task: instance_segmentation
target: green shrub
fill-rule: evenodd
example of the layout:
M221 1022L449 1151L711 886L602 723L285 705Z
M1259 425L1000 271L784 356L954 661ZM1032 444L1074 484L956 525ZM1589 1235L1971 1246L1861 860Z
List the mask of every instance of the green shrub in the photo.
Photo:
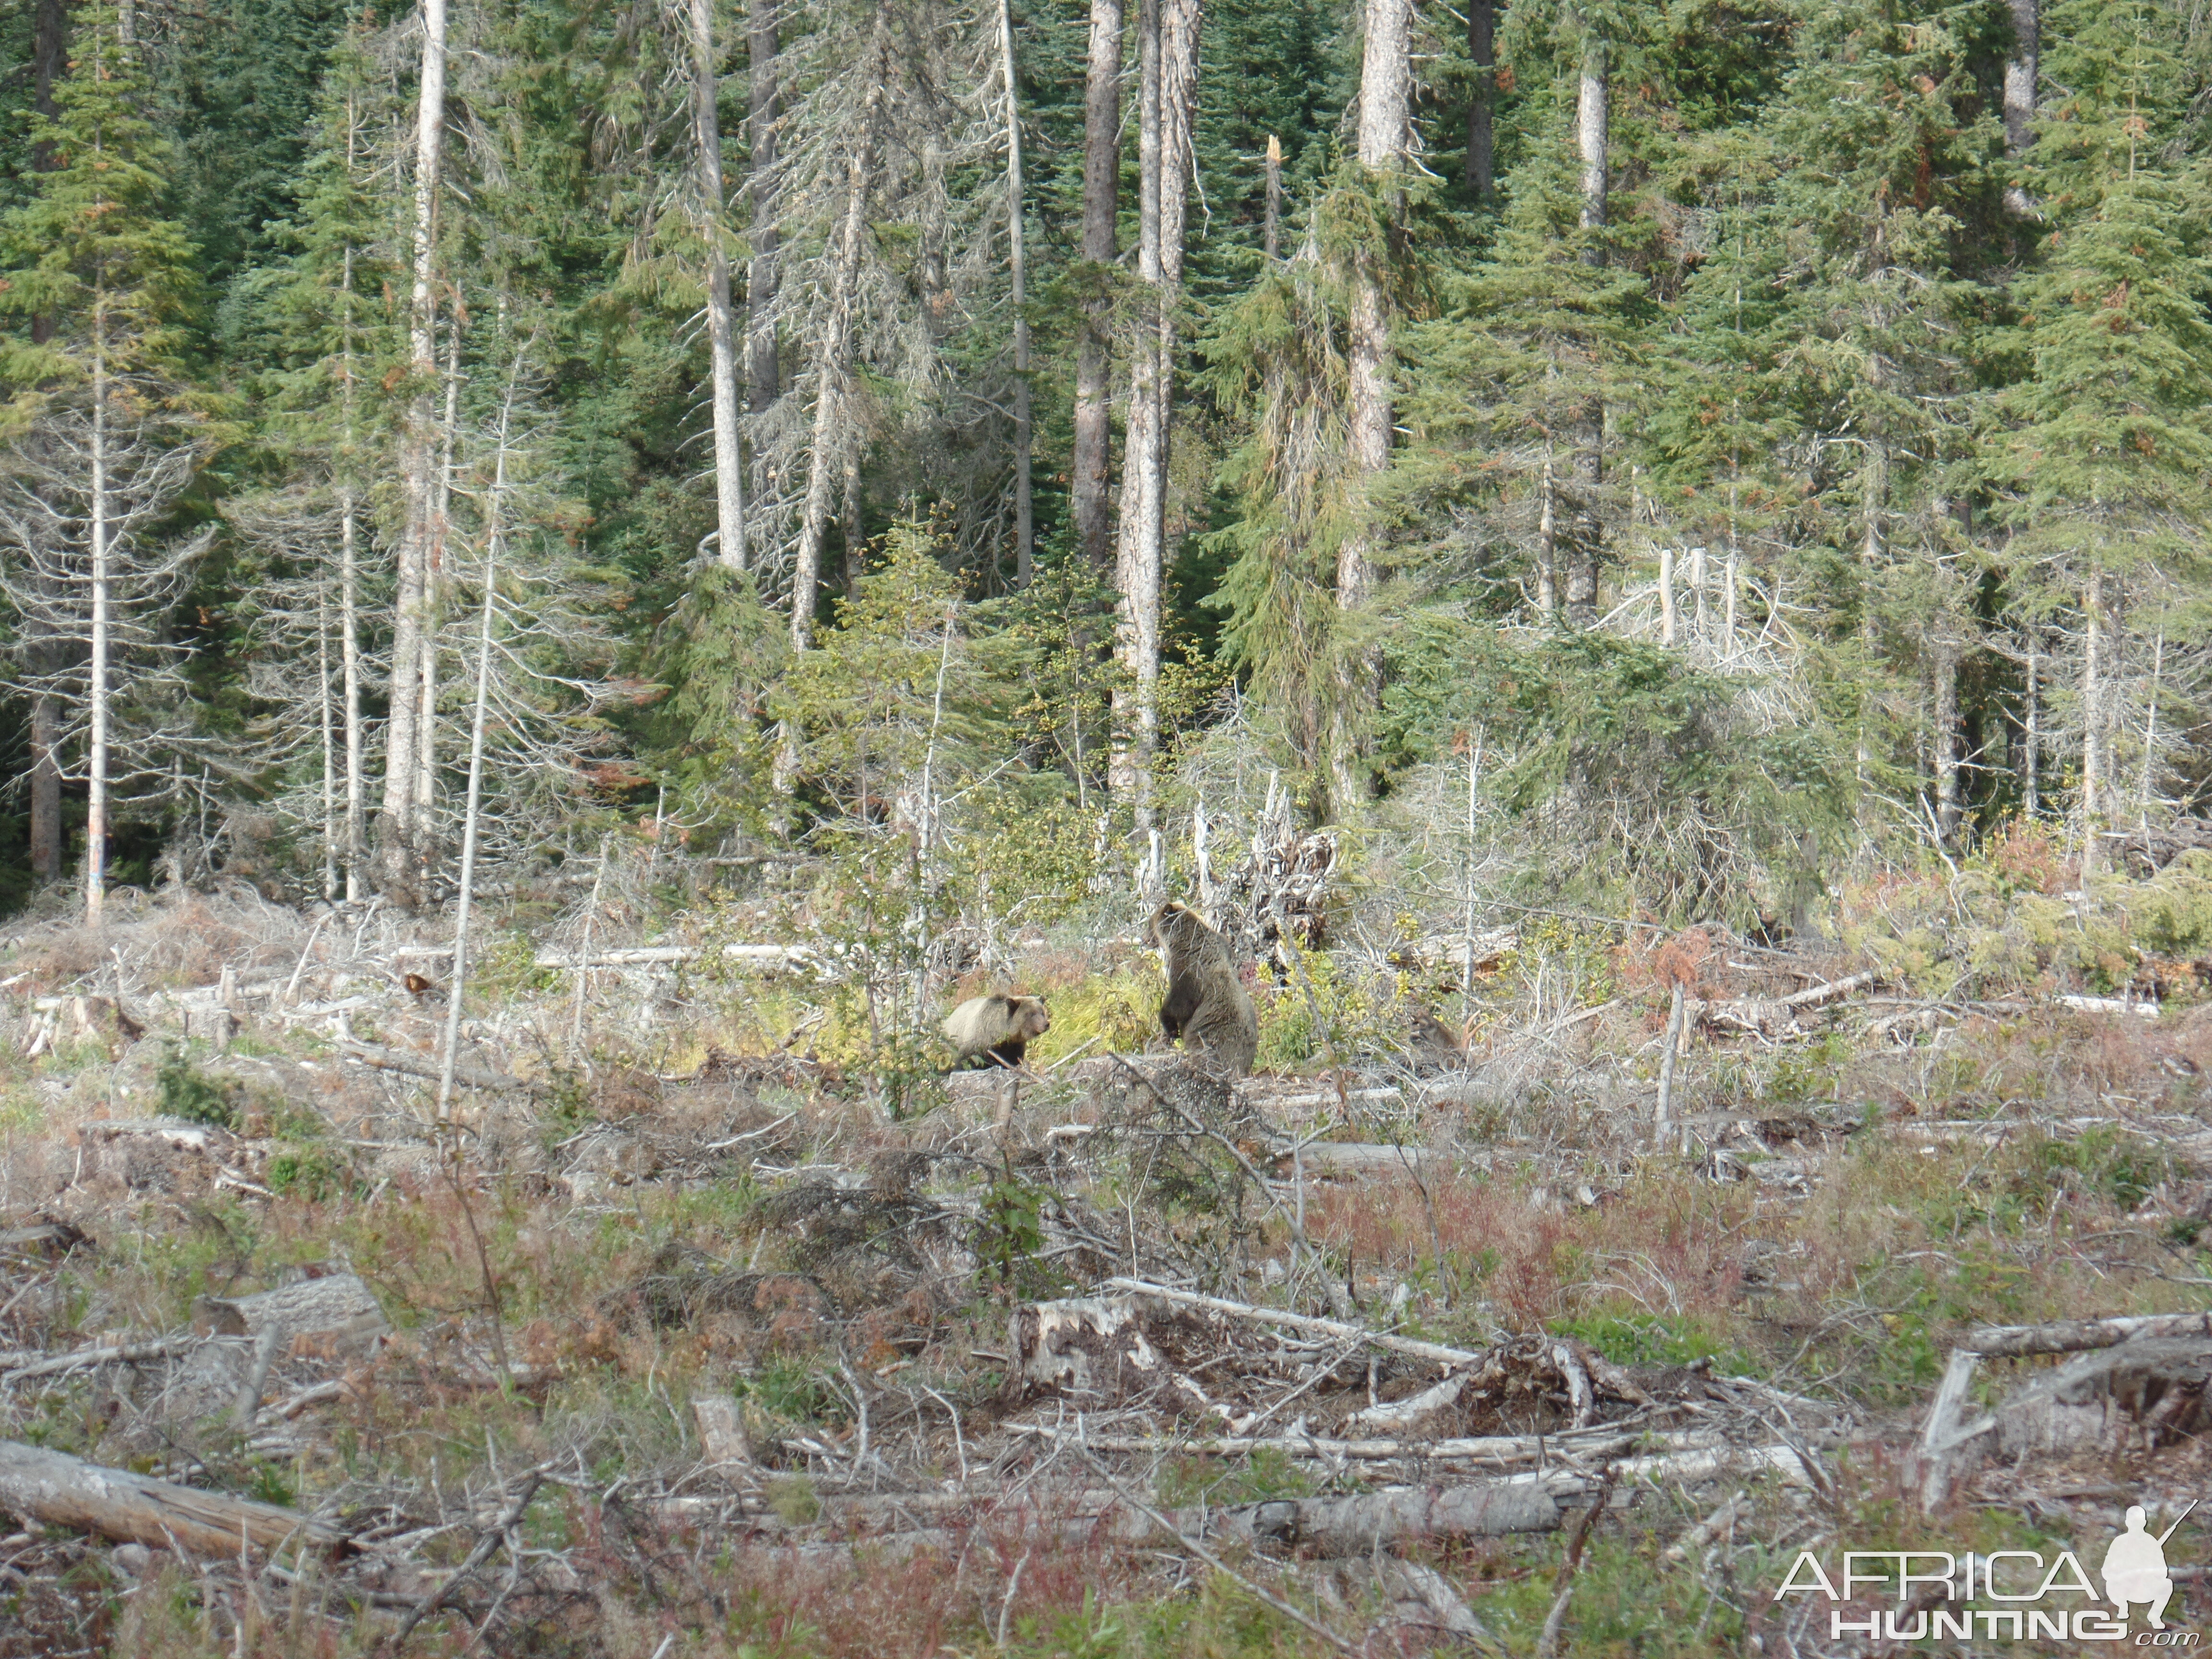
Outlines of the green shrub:
M192 1066L181 1048L172 1044L156 1075L160 1109L164 1115L224 1128L235 1128L238 1115L231 1087L220 1080L210 1079Z

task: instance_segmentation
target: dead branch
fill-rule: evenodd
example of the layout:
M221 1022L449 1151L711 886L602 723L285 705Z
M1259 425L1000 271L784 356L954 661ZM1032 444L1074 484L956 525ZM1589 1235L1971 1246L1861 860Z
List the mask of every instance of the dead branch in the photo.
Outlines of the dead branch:
M532 1470L519 1493L483 1532L468 1557L441 1586L410 1611L391 1639L390 1647L395 1652L403 1647L416 1626L440 1609L458 1587L489 1559L518 1522L545 1478L544 1469Z
M1139 1295L1150 1296L1237 1318L1326 1334L1451 1367L1480 1364L1486 1357L1479 1352L1458 1349L1385 1333L1372 1332L1337 1320L1279 1310L1170 1288L1133 1279L1116 1277L1105 1281L1106 1287Z

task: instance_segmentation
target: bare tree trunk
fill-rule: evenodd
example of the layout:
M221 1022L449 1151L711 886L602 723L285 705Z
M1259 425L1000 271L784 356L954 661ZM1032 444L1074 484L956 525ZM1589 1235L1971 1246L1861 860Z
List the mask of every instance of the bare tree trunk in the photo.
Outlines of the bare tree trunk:
M1263 228L1263 243L1266 258L1272 262L1279 257L1280 224L1283 204L1281 176L1281 149L1279 137L1271 133L1268 137L1265 167L1265 202Z
M724 568L741 573L748 568L739 420L739 368L727 252L723 244L726 204L717 105L718 88L712 32L712 0L690 0L687 7L693 64L693 138L697 155L700 230L707 246L707 309L712 362L712 410L717 511L717 560Z
M2041 718L2039 630L2032 627L2028 631L2024 690L2022 778L2024 811L2031 820L2039 816L2039 757Z
M29 854L33 874L43 880L58 877L62 860L60 771L56 750L60 738L58 702L51 693L40 691L33 696L29 738L32 763L29 835Z
M97 927L103 918L108 818L110 606L111 595L109 484L107 472L107 382L104 350L95 322L90 453L89 530L90 660L88 687L88 796L85 870L86 925Z
M1884 557L1887 508L1890 492L1890 453L1879 414L1875 414L1867 421L1862 479L1862 556L1869 580ZM1886 366L1877 352L1869 356L1865 374L1869 389L1878 394L1886 383Z
M1960 739L1958 690L1958 647L1947 638L1936 643L1931 667L1934 683L1933 770L1935 775L1936 823L1940 844L1948 848L1954 845L1963 811L1960 796Z
M451 531L451 502L459 438L459 389L460 385L461 319L458 307L447 320L447 353L443 379L444 404L430 544L424 571L423 625L420 648L421 694L416 727L418 744L416 778L417 870L427 874L435 834L440 649L450 575L447 554Z
M2034 142L2033 126L2039 77L2039 0L2008 0L2014 33L2014 47L2004 65L2002 101L2007 158L2017 161ZM2036 206L2023 187L2014 184L2005 190L2004 201L2008 210L2022 218L2036 215Z
M449 1122L467 968L467 940L478 838L498 565L503 544L503 511L513 413L524 359L518 352L501 412L492 488L486 501L486 538L476 681L471 727L471 749L458 887L453 953L448 984L448 1006L440 1066L436 1114L440 1124Z
M748 275L750 405L756 415L769 408L781 391L777 331L771 310L777 290L776 167L780 111L777 77L778 34L775 16L778 0L750 0L749 14L749 113L751 258Z
M1152 828L1152 760L1156 738L1162 510L1162 453L1158 434L1161 319L1162 76L1161 0L1139 0L1139 276L1145 303L1131 343L1131 372L1116 564L1116 651L1124 678L1115 691L1117 717L1109 787L1132 800L1139 830Z
M865 75L866 97L848 150L846 204L838 227L829 314L823 320L817 360L817 389L809 476L793 575L792 635L794 649L803 652L810 647L833 486L847 447L856 442L850 406L854 297L882 107L887 88L891 16L887 1L878 8Z
M1606 411L1602 399L1595 392L1576 411L1574 465L1577 495L1571 557L1566 575L1565 605L1570 617L1583 625L1596 620L1603 532L1598 499L1603 479L1603 443ZM1582 205L1580 221L1586 232L1601 230L1608 222L1609 80L1607 42L1594 34L1585 41L1578 88L1577 134L1581 161ZM1582 254L1586 263L1601 267L1607 260L1603 243L1592 236Z
M1537 605L1540 612L1548 618L1555 614L1558 607L1558 553L1553 463L1548 453L1542 465L1540 483L1538 537Z
M848 596L857 596L858 583L865 573L864 502L860 449L856 434L845 446L842 459L841 521L843 562L843 585Z
M29 812L29 852L33 874L42 880L58 878L62 864L61 774L57 751L60 724L57 702L50 692L39 692L33 697L30 727L31 769ZM69 23L67 0L37 0L33 40L33 104L36 111L51 120L59 117L52 86L65 73ZM33 315L29 326L33 344L47 343L56 333L56 319L49 313ZM34 145L31 162L37 172L52 171L58 161L50 143ZM33 642L31 649L34 672L52 667L52 646Z
M1486 204L1495 196L1493 119L1497 82L1494 51L1495 0L1470 0L1468 8L1468 50L1475 72L1468 112L1463 179L1466 187Z
M2101 866L2102 797L2106 784L2106 759L2103 720L2106 641L2105 580L2101 570L2093 570L2086 588L2083 602L2085 638L2081 702L2083 726L2081 804L2083 828L2082 873L2086 877L2095 872Z
M1032 426L1030 379L1030 337L1026 311L1026 233L1020 117L1011 0L1000 0L1000 27L1003 76L1006 95L1008 234L1011 300L1013 314L1017 567L1017 586L1029 587L1034 574L1034 530L1031 472Z
M1085 94L1082 258L1097 267L1111 267L1115 263L1123 17L1122 0L1091 0ZM1109 306L1102 299L1086 307L1085 328L1079 349L1070 502L1079 548L1091 571L1104 573L1112 563L1113 552L1108 485L1110 461L1110 362L1105 331Z
M319 586L317 608L318 692L317 697L322 766L322 799L324 826L324 897L333 902L338 897L342 823L337 805L337 764L331 701L328 588Z
M415 779L426 573L433 533L432 447L435 424L434 395L436 380L434 278L436 210L440 192L444 121L447 15L445 0L420 0L424 45L419 80L410 319L410 371L415 383L399 445L404 522L397 554L397 584L383 800L378 824L377 885L404 904L414 902L417 823Z
M1677 614L1674 549L1670 546L1662 546L1660 550L1660 582L1662 612L1662 643L1671 647L1676 643Z
M2148 812L2154 798L2158 735L2158 705L2162 680L2164 641L2162 627L2156 635L2147 707L2142 762L2138 797L2138 825L2148 836Z
M1389 466L1394 419L1388 300L1383 288L1387 248L1369 246L1355 254L1350 306L1348 356L1350 406L1347 440L1355 492L1352 526L1339 547L1334 595L1340 613L1358 611L1372 595L1375 532L1367 493L1370 481ZM1359 101L1358 161L1364 172L1395 182L1406 145L1410 90L1409 0L1367 0ZM1357 816L1368 792L1360 769L1369 716L1379 692L1380 662L1370 650L1340 644L1335 653L1335 686L1331 703L1328 758L1334 816ZM1395 206L1387 235L1395 237Z

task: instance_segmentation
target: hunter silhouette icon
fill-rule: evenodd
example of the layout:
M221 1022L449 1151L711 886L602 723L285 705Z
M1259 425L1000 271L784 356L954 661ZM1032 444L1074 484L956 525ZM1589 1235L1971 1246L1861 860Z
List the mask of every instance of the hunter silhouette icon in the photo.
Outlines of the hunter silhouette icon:
M2154 1537L2147 1532L2145 1510L2140 1506L2130 1506L2125 1513L2125 1528L2109 1547L2102 1569L2107 1595L2124 1621L2130 1616L2131 1604L2141 1603L2147 1607L2150 1626L2154 1631L2166 1628L2162 1614L2175 1589L2164 1558L2164 1545L2196 1504L2194 1499L2164 1534Z

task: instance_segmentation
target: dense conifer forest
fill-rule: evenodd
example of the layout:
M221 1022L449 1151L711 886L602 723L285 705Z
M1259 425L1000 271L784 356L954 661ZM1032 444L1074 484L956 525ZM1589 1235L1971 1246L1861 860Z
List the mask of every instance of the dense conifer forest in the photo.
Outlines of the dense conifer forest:
M1429 822L1474 753L1485 803L1534 830L1511 880L1612 914L1802 926L1807 897L1868 860L1954 858L2007 823L2043 823L2098 866L2112 838L2189 814L2200 790L2208 379L2202 21L2162 4L1613 8L1144 4L1079 9L533 4L378 12L312 0L188 7L11 4L0 125L10 880L148 884L229 868L295 895L426 896L463 839L480 623L492 626L481 779L488 859L555 866L641 819L722 857L916 826L974 870L1001 818L1030 824L1014 855L1125 871L1225 772L1279 772L1308 821L1390 833Z

